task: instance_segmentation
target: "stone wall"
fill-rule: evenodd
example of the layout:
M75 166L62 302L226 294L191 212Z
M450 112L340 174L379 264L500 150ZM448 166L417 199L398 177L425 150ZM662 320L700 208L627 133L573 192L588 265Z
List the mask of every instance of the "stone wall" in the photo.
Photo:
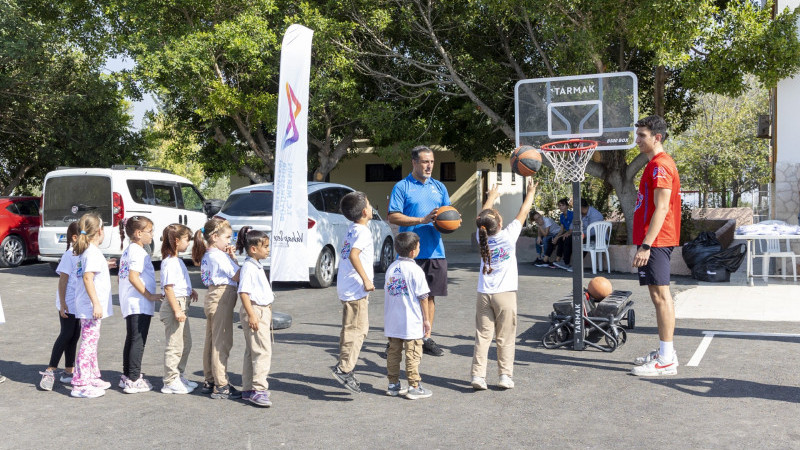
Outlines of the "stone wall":
M775 183L773 195L774 216L769 219L783 220L790 224L798 224L798 212L800 212L800 164L778 161L776 164Z

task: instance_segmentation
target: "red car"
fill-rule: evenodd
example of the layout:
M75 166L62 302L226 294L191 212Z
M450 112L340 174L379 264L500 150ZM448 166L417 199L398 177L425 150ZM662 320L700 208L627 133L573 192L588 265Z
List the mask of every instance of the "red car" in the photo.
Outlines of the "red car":
M41 222L39 210L41 197L0 197L0 267L16 267L29 258L35 258L39 254L38 239L38 233Z

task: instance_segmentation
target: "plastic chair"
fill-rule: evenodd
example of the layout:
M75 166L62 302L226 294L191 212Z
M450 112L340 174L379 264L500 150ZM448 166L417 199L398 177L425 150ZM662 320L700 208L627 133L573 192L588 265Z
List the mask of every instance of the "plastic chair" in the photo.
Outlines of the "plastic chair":
M586 241L582 247L582 251L591 253L592 273L596 275L598 265L601 272L603 267L602 256L597 262L597 253L605 253L607 269L611 274L610 265L609 243L611 235L612 223L608 221L601 221L593 223L587 227L586 234Z
M781 243L779 239L772 239L766 238L758 241L762 252L763 253L753 256L762 258L762 278L766 283L768 276L770 258L781 258L782 262L782 278L786 280L786 259L791 257L793 274L793 281L797 282L796 263L797 254L791 251L791 247L787 239L786 244L787 251L781 250Z

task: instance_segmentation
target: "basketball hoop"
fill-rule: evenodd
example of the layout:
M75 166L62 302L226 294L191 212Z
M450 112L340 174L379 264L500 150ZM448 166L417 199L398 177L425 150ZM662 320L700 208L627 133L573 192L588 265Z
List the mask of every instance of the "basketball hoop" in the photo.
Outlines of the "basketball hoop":
M585 180L585 169L594 152L598 144L596 141L577 139L571 139L543 144L540 150L545 156L554 168L556 181L564 183L571 182L580 182Z

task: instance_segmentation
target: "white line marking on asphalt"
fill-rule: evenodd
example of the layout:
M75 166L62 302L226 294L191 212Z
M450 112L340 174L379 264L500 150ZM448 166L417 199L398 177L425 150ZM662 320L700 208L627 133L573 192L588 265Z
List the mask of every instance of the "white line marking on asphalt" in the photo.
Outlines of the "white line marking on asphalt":
M710 331L703 331L704 337L694 354L686 366L698 366L715 335L726 336L742 336L765 337L789 337L800 338L800 334L782 333L764 333L742 332Z

